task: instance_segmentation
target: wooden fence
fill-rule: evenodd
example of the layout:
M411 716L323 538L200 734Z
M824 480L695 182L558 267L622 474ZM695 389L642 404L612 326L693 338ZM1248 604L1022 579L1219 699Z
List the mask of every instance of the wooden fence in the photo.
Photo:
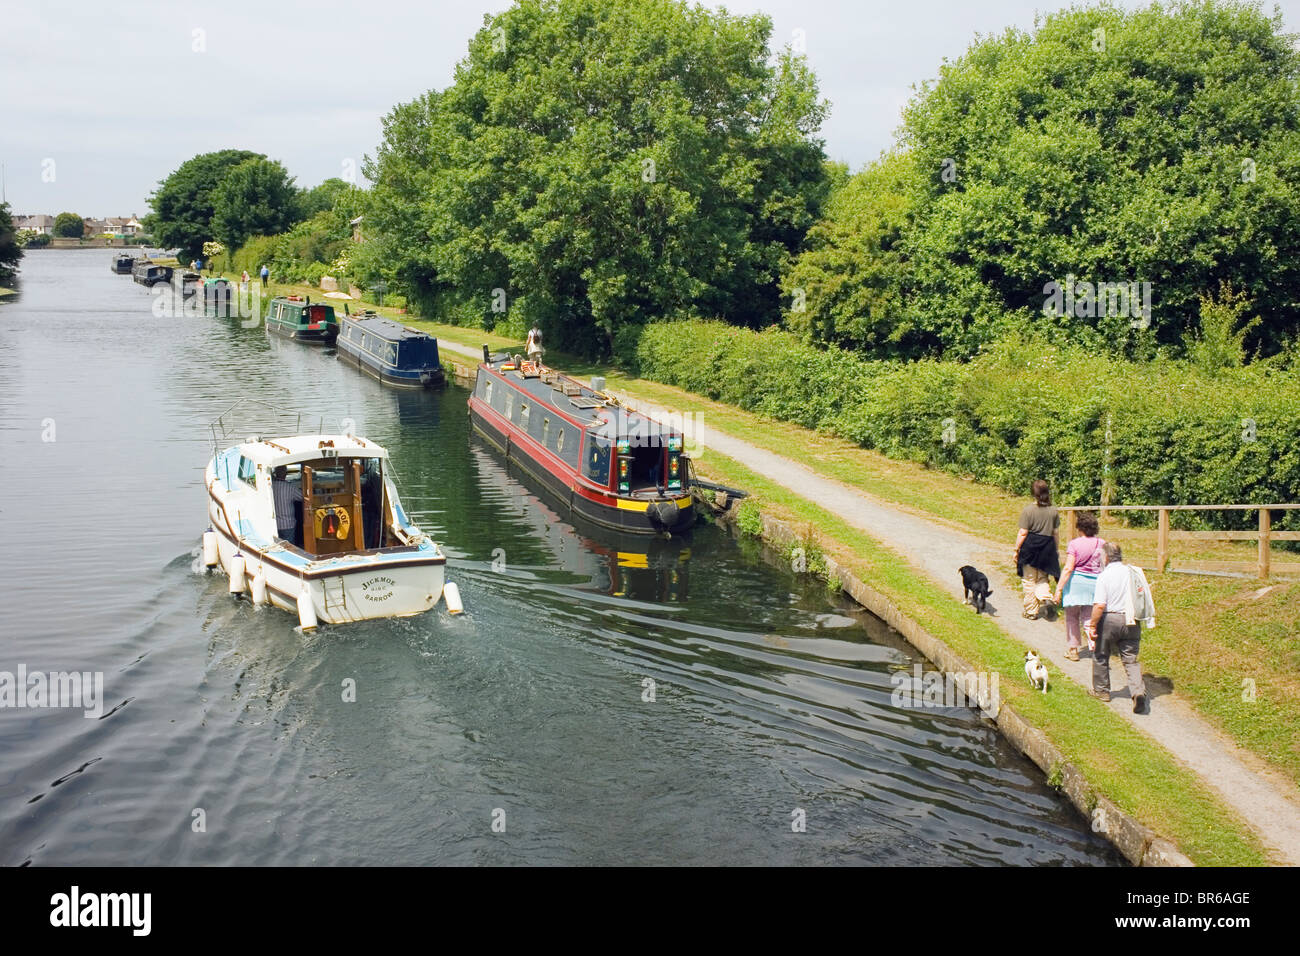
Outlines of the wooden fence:
M1171 541L1228 541L1257 540L1258 561L1200 561L1195 565L1177 565L1172 569L1194 572L1208 571L1245 572L1256 571L1260 578L1267 578L1272 574L1300 575L1300 562L1271 562L1270 545L1272 541L1300 541L1300 531L1272 531L1271 526L1271 511L1300 510L1300 504L1228 504L1224 505L1183 505L1071 506L1058 508L1066 517L1066 540L1075 536L1077 511L1093 511L1103 522L1109 512L1158 512L1156 534L1156 569L1162 571L1170 566L1169 546ZM1174 511L1258 511L1258 530L1238 531L1179 531L1170 529L1170 514ZM1142 529L1120 529L1119 535L1132 536L1151 532Z

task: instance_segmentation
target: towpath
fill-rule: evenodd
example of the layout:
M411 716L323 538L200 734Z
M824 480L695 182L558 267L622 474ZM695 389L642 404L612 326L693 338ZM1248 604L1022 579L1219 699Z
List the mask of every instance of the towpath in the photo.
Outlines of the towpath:
M687 440L705 449L713 449L837 515L895 551L942 590L960 599L963 591L957 568L967 564L986 569L1003 568L1009 563L1014 544L1014 530L1006 541L994 542L902 510L896 506L821 475L806 466L703 425L696 416L683 416ZM1300 866L1300 796L1292 784L1211 726L1173 692L1157 696L1150 688L1150 714L1134 715L1122 671L1112 663L1112 700L1107 707L1124 719L1130 721L1173 753L1255 829L1261 840L1290 865ZM1040 654L1053 674L1062 674L1084 687L1091 686L1091 659L1086 655L1076 663L1063 658L1064 624L1022 618L1020 592L989 574L994 591L987 606L999 628ZM655 418L679 412L628 395L610 392L627 406ZM481 351L440 340L440 349L481 360Z

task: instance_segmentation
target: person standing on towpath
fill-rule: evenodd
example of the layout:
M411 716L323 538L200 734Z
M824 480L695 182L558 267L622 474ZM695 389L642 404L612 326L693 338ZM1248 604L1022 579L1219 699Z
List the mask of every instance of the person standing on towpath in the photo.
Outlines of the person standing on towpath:
M1023 617L1036 620L1044 609L1049 611L1053 608L1052 595L1049 579L1059 579L1061 575L1057 542L1059 515L1056 507L1051 504L1049 486L1045 480L1038 479L1033 482L1031 489L1035 502L1022 510L1015 550L1017 574L1023 578Z

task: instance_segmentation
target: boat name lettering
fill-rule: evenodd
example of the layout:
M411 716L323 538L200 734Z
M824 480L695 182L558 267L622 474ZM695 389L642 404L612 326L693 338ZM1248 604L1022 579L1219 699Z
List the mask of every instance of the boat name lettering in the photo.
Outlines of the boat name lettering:
M392 596L395 582L392 578L385 576L381 576L368 579L361 587L365 599L376 602L385 601Z

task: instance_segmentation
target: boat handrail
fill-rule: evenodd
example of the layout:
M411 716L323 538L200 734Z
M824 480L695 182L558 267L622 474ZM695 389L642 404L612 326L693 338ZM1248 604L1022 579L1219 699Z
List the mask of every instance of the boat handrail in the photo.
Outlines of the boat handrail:
M208 424L214 456L224 449L255 435L271 438L288 437L310 431L315 434L343 433L342 421L319 415L308 415L261 399L246 397L238 400L225 409L219 416ZM326 429L336 423L339 427Z

